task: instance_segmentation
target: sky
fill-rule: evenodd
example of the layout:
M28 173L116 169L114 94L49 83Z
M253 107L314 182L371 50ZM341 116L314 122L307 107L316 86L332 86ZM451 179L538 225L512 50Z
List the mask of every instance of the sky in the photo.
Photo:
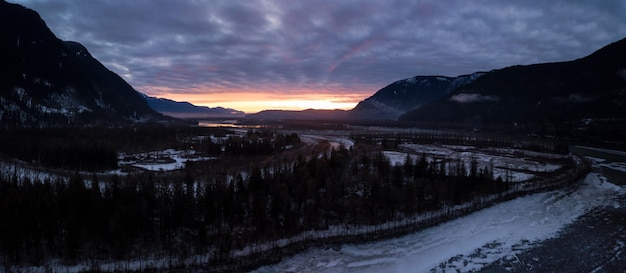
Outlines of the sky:
M41 0L9 0L37 11L58 38L82 43L96 59L130 83L136 90L152 96L163 97L210 107L229 107L250 113L266 109L349 109L392 82L419 75L455 76L502 68L513 65L565 61L583 57L608 44L626 37L626 0L589 1L585 0L477 0L473 1L445 0L404 1L400 0L312 0L304 1L282 0L209 0L111 0L107 1Z

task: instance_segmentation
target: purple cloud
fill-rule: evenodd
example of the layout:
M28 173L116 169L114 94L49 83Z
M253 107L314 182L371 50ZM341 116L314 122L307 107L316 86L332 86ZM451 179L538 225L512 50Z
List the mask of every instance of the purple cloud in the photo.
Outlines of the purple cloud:
M208 94L230 90L273 92L291 94L315 89L338 93L362 93L364 98L393 81L417 75L439 75L452 76L500 68L512 65L571 60L591 53L602 46L626 36L626 2L619 0L607 0L600 3L585 1L526 1L506 2L490 0L468 1L335 1L325 0L305 1L271 0L249 1L137 0L127 1L13 0L39 12L49 26L61 39L81 42L106 66L122 76L140 91L156 93L165 88L171 92Z

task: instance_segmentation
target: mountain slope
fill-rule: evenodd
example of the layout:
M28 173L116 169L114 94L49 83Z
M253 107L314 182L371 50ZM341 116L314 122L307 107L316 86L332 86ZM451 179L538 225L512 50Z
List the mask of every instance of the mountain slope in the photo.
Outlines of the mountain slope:
M0 65L0 128L23 127L42 127L79 126L103 124L125 124L133 122L163 119L161 115L152 110L130 85L91 56L85 47L78 43L61 41L53 34L36 12L16 4L0 1Z
M194 105L188 102L182 102L174 101L169 99L152 97L140 93L140 94L152 109L162 114L178 118L200 119L205 118L240 118L245 116L244 112L228 108L218 107L212 108Z
M456 88L469 83L480 77L484 73L475 73L470 75L464 75L456 77L430 76L419 76L397 81L383 88L370 97L365 100L360 102L356 107L348 112L348 117L355 119L396 119L406 112L443 97Z
M471 83L458 88L441 99L404 114L399 120L417 122L422 124L473 127L490 126L506 127L557 126L581 127L593 122L610 120L623 122L626 118L626 38L607 46L586 57L568 62L550 63L510 67L489 72Z

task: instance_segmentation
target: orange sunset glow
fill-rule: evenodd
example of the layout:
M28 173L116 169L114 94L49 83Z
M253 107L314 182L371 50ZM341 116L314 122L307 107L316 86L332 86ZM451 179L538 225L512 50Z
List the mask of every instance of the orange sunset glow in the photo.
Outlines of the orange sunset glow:
M171 99L177 101L186 101L199 106L232 108L247 113L255 113L264 110L293 110L320 109L331 110L335 109L348 110L354 108L358 102L368 97L367 95L357 93L345 94L333 94L322 92L309 91L305 93L289 94L283 94L268 92L243 92L239 91L225 92L213 92L208 94L198 93L176 93L163 90L154 95L158 97Z

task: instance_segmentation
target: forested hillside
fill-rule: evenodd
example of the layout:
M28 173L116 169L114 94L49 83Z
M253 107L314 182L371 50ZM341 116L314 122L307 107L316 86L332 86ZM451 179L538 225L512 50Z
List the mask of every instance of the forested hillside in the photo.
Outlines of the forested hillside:
M506 130L512 132L545 136L585 139L606 145L624 145L626 114L626 38L606 46L583 58L565 62L520 65L494 70L459 88L440 99L404 114L400 120L424 126L473 129Z
M382 151L407 141L464 143L463 137L440 138L417 135L384 135L368 134L351 136L357 142L353 147L332 149L329 143L321 142L314 146L303 148L298 136L255 131L236 137L232 136L215 140L204 138L194 147L221 158L217 161L189 162L184 169L168 173L139 172L109 176L76 172L67 180L53 177L34 179L7 170L0 175L0 195L4 196L0 206L0 255L3 266L48 264L54 258L70 264L79 263L95 266L107 261L120 261L156 257L169 260L170 268L195 255L203 255L211 263L230 262L233 254L251 246L299 236L312 231L338 230L338 236L354 228L372 226L405 219L424 212L432 212L507 192L512 185L507 176L494 176L493 164L481 167L475 158L468 164L459 159L432 160L423 155L417 159L407 156L402 165L392 164ZM477 140L469 143L496 147L509 144L509 140ZM561 146L531 144L529 148L547 151L563 150ZM558 172L569 172L574 163L564 159L554 159L569 167Z

